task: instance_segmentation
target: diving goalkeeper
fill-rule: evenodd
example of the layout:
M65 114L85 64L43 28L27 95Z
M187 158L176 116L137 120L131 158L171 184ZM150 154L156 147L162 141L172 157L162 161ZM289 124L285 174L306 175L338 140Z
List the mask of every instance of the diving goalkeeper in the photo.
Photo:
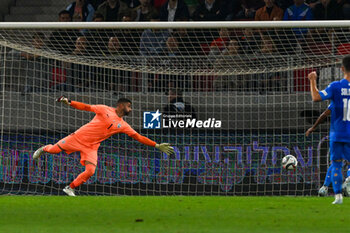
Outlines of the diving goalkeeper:
M83 166L85 166L85 171L79 175L70 185L65 187L63 190L68 196L75 196L74 189L87 181L95 172L97 161L97 152L101 142L113 135L119 133L124 133L142 143L149 146L155 147L161 151L169 155L174 153L174 149L167 143L158 144L155 142L137 133L128 123L123 120L123 117L127 115L131 112L131 101L125 98L120 98L117 102L117 107L115 108L103 105L90 105L70 100L64 96L62 96L56 100L79 110L94 112L97 115L89 122L70 135L60 140L54 145L48 144L50 145L43 146L34 152L33 159L37 159L45 152L53 154L59 153L63 151L69 154L75 152L80 152L81 159L80 161Z

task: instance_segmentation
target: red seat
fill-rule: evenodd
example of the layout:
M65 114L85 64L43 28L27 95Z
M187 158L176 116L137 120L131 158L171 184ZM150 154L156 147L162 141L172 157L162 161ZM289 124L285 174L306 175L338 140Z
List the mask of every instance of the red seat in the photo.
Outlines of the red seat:
M293 74L294 78L294 91L310 91L310 86L308 78L307 79L308 74L317 70L314 68L304 68L306 69L294 70Z
M337 49L337 55L343 55L350 54L350 43L342 43L344 44L339 45Z

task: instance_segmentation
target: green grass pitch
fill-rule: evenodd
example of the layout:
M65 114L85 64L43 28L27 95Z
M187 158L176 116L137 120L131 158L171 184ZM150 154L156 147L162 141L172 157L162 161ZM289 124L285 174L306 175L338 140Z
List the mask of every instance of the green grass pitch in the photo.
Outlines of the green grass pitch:
M219 233L234 232L318 232L350 232L350 199L345 197L343 205L330 205L334 198L302 197L199 197L175 196L146 197L132 196L96 197L85 196L75 198L63 196L0 196L0 232L77 232L81 233L88 232L98 233L102 232L141 233L172 233L211 232Z

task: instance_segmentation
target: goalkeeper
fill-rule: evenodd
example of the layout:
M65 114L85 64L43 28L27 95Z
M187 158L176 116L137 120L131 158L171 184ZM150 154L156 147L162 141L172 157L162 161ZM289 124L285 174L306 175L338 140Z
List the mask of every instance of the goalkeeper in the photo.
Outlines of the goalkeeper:
M174 149L167 143L158 144L155 142L137 133L128 123L123 120L123 117L127 115L131 112L131 101L125 98L120 98L117 102L117 107L115 108L102 105L90 105L82 103L76 101L72 101L62 95L57 101L71 106L79 110L94 112L97 115L89 122L70 135L62 139L54 145L49 145L43 146L34 152L33 159L37 159L45 152L53 154L59 153L63 151L69 154L73 152L80 152L81 159L80 161L83 166L85 166L85 171L78 176L70 185L65 187L63 190L68 196L75 196L74 189L87 181L95 172L97 161L97 152L101 142L113 135L119 133L124 133L142 143L149 146L155 147L161 151L169 155L174 153Z

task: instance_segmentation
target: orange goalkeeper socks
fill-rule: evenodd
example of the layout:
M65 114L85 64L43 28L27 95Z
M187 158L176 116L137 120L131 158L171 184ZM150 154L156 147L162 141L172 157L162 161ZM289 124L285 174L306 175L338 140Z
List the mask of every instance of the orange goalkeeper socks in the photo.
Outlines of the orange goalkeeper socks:
M85 167L85 171L82 173L78 175L78 176L69 186L73 189L79 186L87 181L95 172L96 166L92 164L87 164Z

